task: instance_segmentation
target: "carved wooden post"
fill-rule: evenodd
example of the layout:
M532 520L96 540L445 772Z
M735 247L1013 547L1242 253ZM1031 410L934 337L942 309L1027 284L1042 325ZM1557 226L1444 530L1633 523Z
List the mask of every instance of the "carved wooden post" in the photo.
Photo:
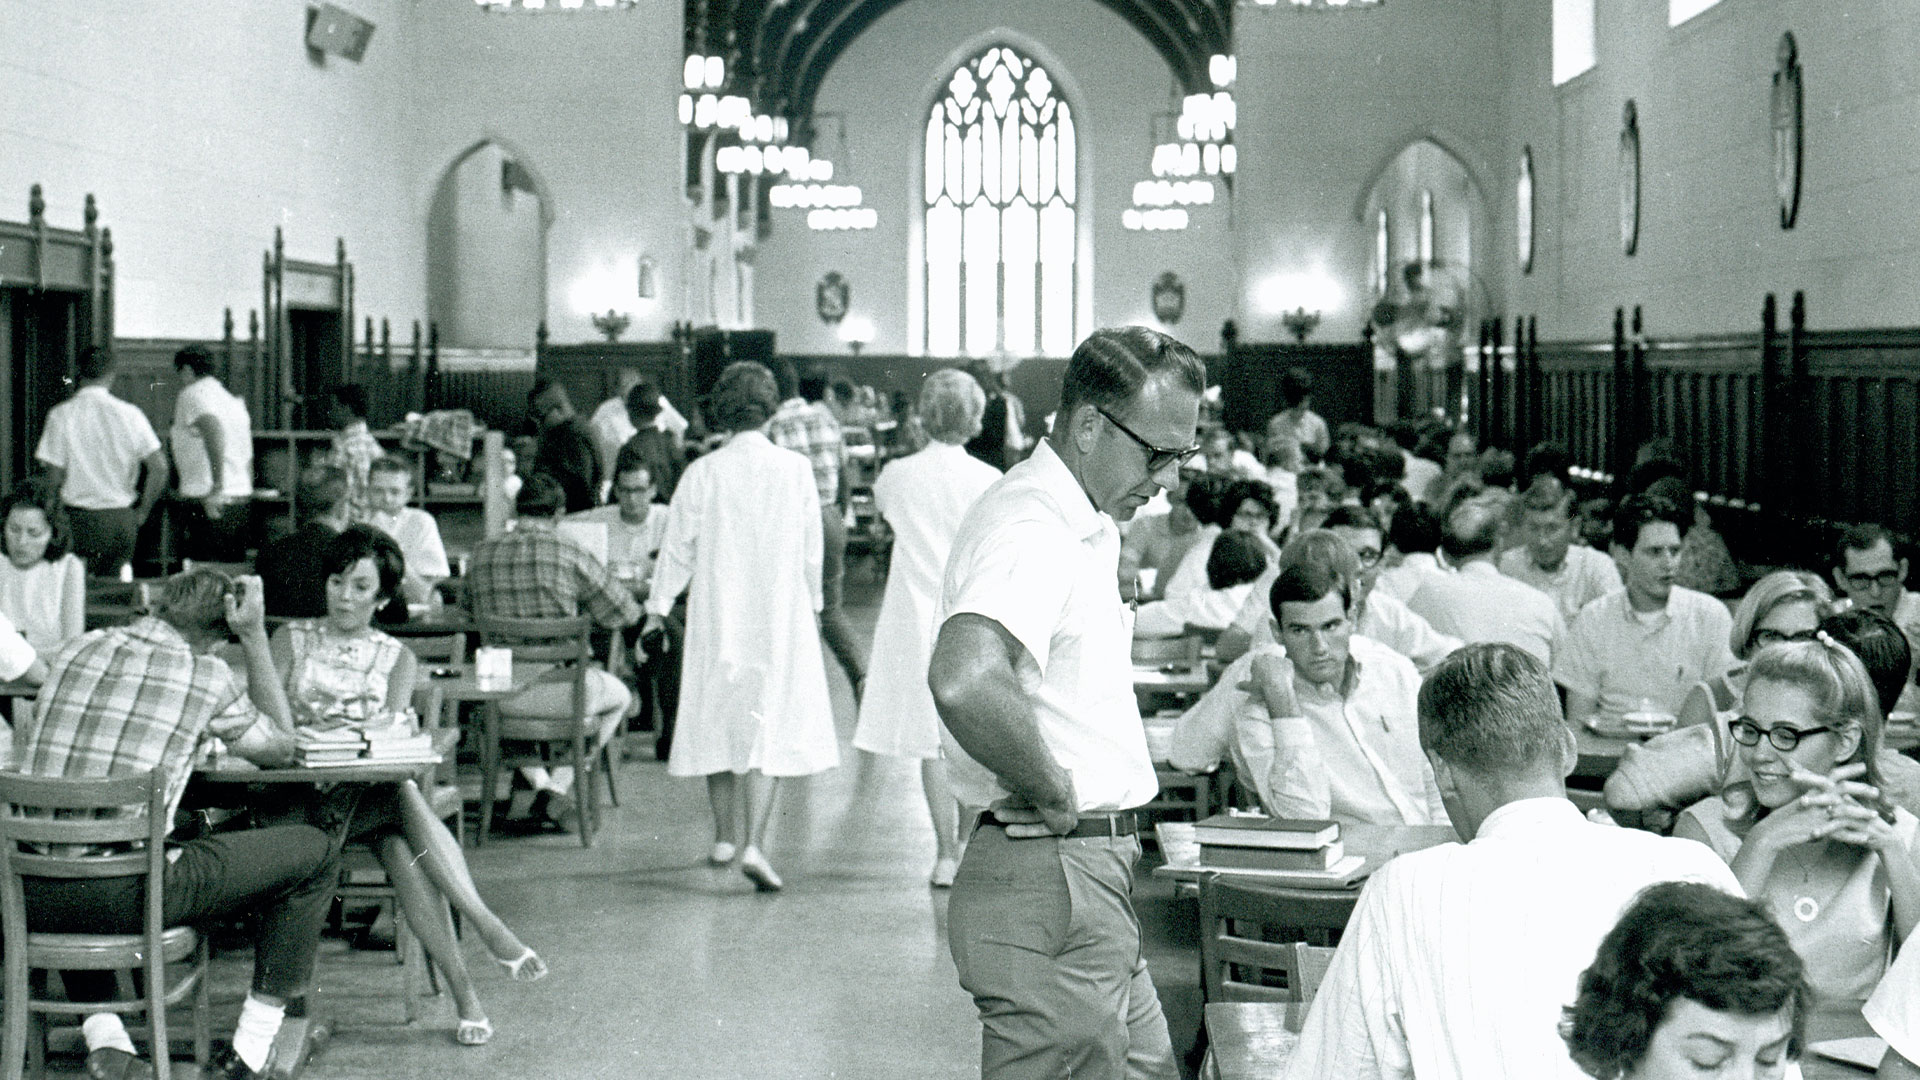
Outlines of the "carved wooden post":
M1612 346L1612 375L1609 395L1612 401L1612 426L1609 451L1604 457L1611 464L1614 485L1624 494L1624 487L1632 462L1633 447L1629 424L1631 389L1631 374L1626 343L1626 319L1624 309L1617 307L1614 312Z
M439 336L437 323L429 320L427 338L427 351L423 384L423 412L432 412L438 407L440 390L439 383Z
M1544 380L1541 369L1537 336L1537 315L1528 317L1527 345L1524 358L1525 370L1525 389L1522 399L1525 414L1524 423L1524 444L1529 447L1544 440Z
M1637 455L1639 446L1654 433L1650 412L1651 407L1650 378L1646 362L1646 340L1644 335L1642 309L1640 305L1634 305L1631 316L1629 346L1630 382L1631 395L1628 415L1631 435L1629 454ZM1629 456L1628 461L1630 466L1633 458Z
M110 347L114 336L115 320L114 290L115 268L113 257L114 243L110 228L102 228L99 247L100 257L100 325L101 339L99 343Z
M1492 321L1492 338L1489 352L1490 370L1486 384L1488 388L1488 401L1486 405L1488 436L1487 443L1502 446L1517 453L1524 451L1524 446L1513 446L1513 431L1508 421L1507 390L1505 371L1505 323L1503 318L1496 316Z
M343 237L336 237L336 269L340 288L341 338L342 355L350 370L353 364L355 320L355 305L353 271L347 259ZM352 375L349 369L344 381L351 381Z
M1796 290L1791 303L1784 361L1787 365L1790 407L1788 413L1787 438L1796 447L1786 480L1795 488L1799 501L1792 508L1802 525L1815 516L1842 519L1840 506L1822 503L1815 495L1816 490L1832 490L1826 482L1830 474L1829 446L1812 438L1818 428L1807 419L1815 405L1809 353L1806 342L1806 304L1804 291Z
M1792 450L1786 423L1787 387L1777 335L1777 304L1775 295L1769 292L1764 299L1761 316L1760 347L1761 434L1758 489L1767 493L1761 510L1775 523L1774 533L1778 536L1791 513L1795 486L1789 480Z
M103 332L102 320L103 310L103 273L100 244L99 214L95 196L88 192L85 196L83 216L83 232L87 239L87 255L84 275L86 288L85 333L83 345L110 346L110 332Z
M235 322L231 306L223 308L221 358L222 376L222 384L230 388L237 384L234 379L234 342Z
M415 319L412 323L412 333L405 384L406 390L406 406L418 405L417 411L425 412L424 386L417 381L421 379L424 365L423 350L423 334L421 320ZM415 395L416 386L419 386L419 396ZM404 408L403 411L416 411L412 408Z

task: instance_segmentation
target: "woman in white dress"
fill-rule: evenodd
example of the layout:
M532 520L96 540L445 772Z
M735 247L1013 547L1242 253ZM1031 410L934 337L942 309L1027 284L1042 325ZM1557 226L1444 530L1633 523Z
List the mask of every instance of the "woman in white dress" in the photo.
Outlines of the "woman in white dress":
M967 453L964 444L980 432L986 398L976 379L959 369L943 369L928 376L922 386L919 409L930 443L920 451L887 464L874 484L874 503L895 534L887 585L877 623L853 745L867 752L920 760L923 787L936 835L936 863L929 880L937 887L951 887L957 867L958 810L941 753L940 725L926 677L934 643L936 602L951 542L967 509L1002 473Z
M672 776L706 776L716 827L710 862L735 865L763 891L777 890L783 884L761 850L779 778L814 774L838 766L838 753L817 622L821 604L822 528L817 489L807 457L773 445L760 429L778 408L773 375L761 364L737 361L724 370L712 393L711 416L730 436L724 446L690 463L674 494L646 606L648 631L660 629L678 594L689 590L680 707L668 768Z

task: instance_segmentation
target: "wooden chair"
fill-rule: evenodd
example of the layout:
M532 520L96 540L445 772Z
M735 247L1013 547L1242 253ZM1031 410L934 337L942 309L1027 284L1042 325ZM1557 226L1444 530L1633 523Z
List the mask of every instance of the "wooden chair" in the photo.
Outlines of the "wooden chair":
M83 1017L98 1012L145 1015L149 1024L152 1063L159 1080L171 1080L167 1006L190 1001L194 1056L204 1074L209 1059L210 1025L206 939L193 928L163 926L164 840L169 827L164 776L158 770L137 776L107 779L53 779L0 771L0 940L4 941L5 1080L20 1080L29 1055L36 1078L44 1072L45 1016ZM132 934L59 934L28 931L22 876L65 879L147 877L141 932ZM31 995L30 972L66 970L144 972L146 993L138 1000L80 1004ZM135 849L107 855L45 854L68 845L111 845ZM119 811L121 816L101 817L100 811Z
M552 753L557 748L574 770L581 845L590 847L599 822L593 784L597 777L605 782L611 802L618 806L610 747L618 728L608 732L589 726L587 677L590 662L592 621L584 616L565 618L512 618L480 615L475 619L483 645L512 647L516 664L531 662L562 664L570 677L571 707L564 716L516 714L511 699L485 707L486 731L480 747L483 759L482 812L477 842L484 843L490 831L490 804L502 767L554 764ZM504 754L503 743L532 744L532 751Z
M410 636L399 639L415 654L421 665L421 676L415 698L416 710L422 718L424 729L430 731L457 729L459 720L457 715L458 703L447 701L441 687L425 674L434 667L458 667L466 662L466 637L462 634ZM423 793L436 815L443 820L452 822L455 837L465 846L463 802L459 782L456 756L449 752L435 771L433 789Z
M1203 1001L1249 1001L1310 1002L1330 962L1339 936L1355 908L1358 892L1285 888L1220 874L1203 876L1200 885L1201 958Z

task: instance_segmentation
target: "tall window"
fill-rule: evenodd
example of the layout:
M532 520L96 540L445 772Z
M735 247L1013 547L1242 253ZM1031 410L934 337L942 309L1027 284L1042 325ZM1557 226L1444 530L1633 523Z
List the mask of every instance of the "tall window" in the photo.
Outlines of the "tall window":
M1390 249L1389 215L1385 209L1376 210L1374 245L1370 278L1371 291L1375 297L1385 298L1389 287Z
M1008 47L995 46L957 68L933 107L925 133L925 242L926 348L929 355L1069 355L1075 345L1076 249L1076 132L1070 109L1044 68Z
M1596 66L1596 0L1552 0L1552 51L1551 76L1553 85L1557 86Z
M1676 26L1714 6L1720 0L1669 0L1669 26Z
M1420 192L1417 243L1417 258L1423 267L1430 267L1435 260L1434 207L1433 195L1430 189L1424 189Z

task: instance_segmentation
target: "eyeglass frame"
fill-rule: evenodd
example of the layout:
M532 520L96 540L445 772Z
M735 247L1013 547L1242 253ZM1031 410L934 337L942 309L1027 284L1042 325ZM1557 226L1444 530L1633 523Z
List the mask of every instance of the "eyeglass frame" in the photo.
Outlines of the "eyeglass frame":
M1171 464L1185 465L1201 452L1203 446L1197 441L1187 448L1176 450L1171 450L1157 446L1132 430L1101 406L1095 406L1097 412L1117 429L1131 439L1148 453L1147 470L1150 475L1156 474Z
M1729 733L1736 742L1745 746L1758 746L1763 738L1777 750L1783 753L1792 753L1805 738L1822 733L1834 733L1836 729L1827 725L1801 729L1785 725L1776 725L1770 728L1763 728L1750 718L1743 715L1729 722ZM1788 735L1789 739L1788 745L1782 745L1775 733ZM1743 731L1752 731L1752 742L1741 736Z
M1905 574L1897 568L1888 568L1869 574L1852 572L1844 570L1839 570L1839 576L1843 578L1848 585L1857 590L1882 589L1904 582Z
M1768 628L1756 628L1749 637L1749 646L1755 648L1763 648L1777 644L1810 642L1816 640L1820 631L1817 628L1790 634ZM1763 634L1768 637L1763 640Z

